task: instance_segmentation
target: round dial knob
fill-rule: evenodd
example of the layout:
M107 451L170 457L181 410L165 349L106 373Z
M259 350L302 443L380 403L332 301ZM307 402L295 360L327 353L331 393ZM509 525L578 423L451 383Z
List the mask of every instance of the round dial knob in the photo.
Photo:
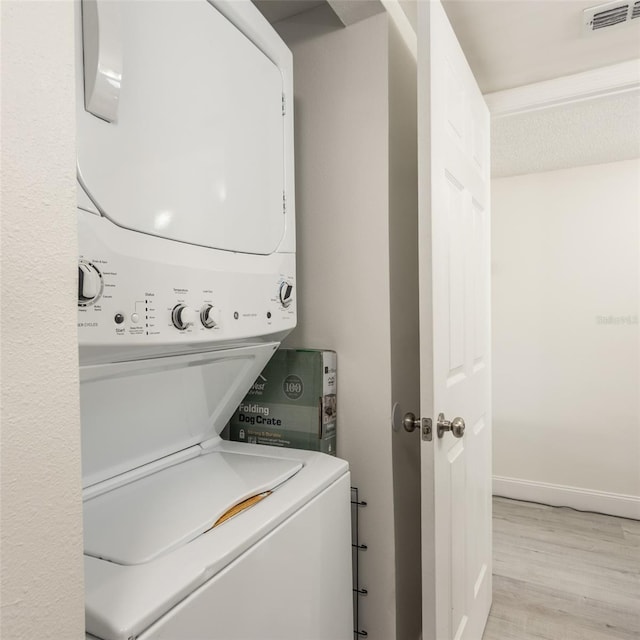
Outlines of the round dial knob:
M94 265L87 262L81 261L78 266L78 302L79 306L86 306L91 304L99 298L102 288L102 277L99 271Z
M217 324L213 305L207 304L201 309L200 316L201 321L204 327L209 328L215 328Z
M183 304L177 304L172 311L172 321L175 327L180 330L184 330L193 325L197 318L197 312L191 308Z
M279 290L279 299L281 304L284 308L288 308L290 306L293 299L292 295L293 291L293 285L286 281L281 283Z

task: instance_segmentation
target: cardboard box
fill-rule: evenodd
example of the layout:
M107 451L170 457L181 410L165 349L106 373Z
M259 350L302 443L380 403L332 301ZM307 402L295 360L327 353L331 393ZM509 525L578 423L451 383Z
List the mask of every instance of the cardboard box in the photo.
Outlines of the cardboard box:
M232 417L228 427L229 440L320 451L336 456L337 404L336 400L337 380L337 357L334 351L291 349L279 349L256 380Z

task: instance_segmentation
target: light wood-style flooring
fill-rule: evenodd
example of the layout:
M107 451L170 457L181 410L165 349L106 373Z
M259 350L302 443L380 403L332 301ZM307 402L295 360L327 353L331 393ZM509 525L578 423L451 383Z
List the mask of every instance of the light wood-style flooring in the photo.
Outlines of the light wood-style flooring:
M493 537L494 557L493 604L483 640L640 640L640 522L626 519L498 498L494 498Z

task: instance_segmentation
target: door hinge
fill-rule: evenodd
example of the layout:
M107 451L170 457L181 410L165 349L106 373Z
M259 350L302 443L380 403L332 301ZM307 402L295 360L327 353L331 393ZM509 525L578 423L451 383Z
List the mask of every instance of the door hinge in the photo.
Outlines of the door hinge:
M286 99L285 94L282 94L282 116L285 116L286 114Z
M283 214L286 214L286 194L283 190L283 202L282 204Z

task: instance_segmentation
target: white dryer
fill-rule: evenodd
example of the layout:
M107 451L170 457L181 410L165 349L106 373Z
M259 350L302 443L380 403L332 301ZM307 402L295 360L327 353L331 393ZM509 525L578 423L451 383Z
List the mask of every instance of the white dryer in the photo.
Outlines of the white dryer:
M353 636L352 613L349 471L346 462L322 454L221 441L219 434L258 374L296 321L291 54L254 6L242 0L84 0L76 5L79 263L78 324L80 358L87 638L159 640L346 640Z

